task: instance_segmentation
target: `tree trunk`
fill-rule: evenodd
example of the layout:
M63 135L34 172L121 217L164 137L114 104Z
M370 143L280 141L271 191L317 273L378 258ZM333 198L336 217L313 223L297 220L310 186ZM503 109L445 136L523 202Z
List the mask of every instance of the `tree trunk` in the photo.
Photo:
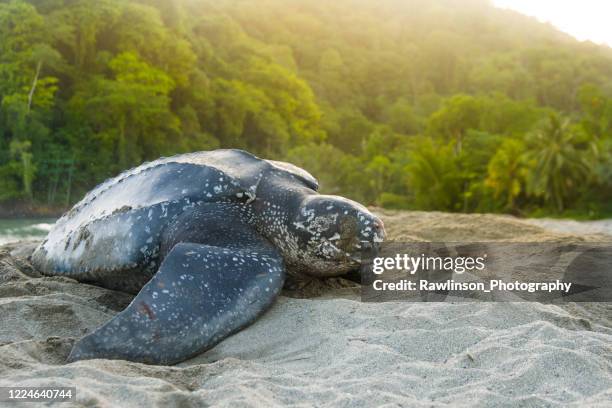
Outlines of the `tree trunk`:
M27 196L31 200L32 198L32 185L33 181L34 171L32 160L32 153L26 152L25 151L21 153L21 157L23 169L23 178L24 190Z
M32 103L34 94L37 86L37 84L42 66L42 60L38 60L37 66L34 79L33 80L31 88L28 95L27 112L29 114L31 110Z
M127 142L125 135L125 124L126 120L125 115L122 115L119 122L119 137L118 144L119 162L121 169L125 169L126 165Z

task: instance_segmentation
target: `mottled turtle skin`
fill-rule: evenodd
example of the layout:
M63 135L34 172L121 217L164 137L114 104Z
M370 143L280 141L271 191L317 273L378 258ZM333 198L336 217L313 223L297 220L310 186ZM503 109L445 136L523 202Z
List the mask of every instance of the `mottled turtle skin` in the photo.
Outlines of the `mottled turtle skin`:
M364 246L375 246L384 239L383 223L361 205L346 198L317 194L318 183L308 172L288 163L264 160L242 150L216 150L179 155L143 164L97 186L60 219L32 255L33 265L45 274L66 276L111 288L138 293L130 305L107 323L78 341L70 354L69 361L96 358L122 359L155 364L174 364L207 350L226 337L251 323L271 305L281 290L287 273L320 276L336 276L358 268Z

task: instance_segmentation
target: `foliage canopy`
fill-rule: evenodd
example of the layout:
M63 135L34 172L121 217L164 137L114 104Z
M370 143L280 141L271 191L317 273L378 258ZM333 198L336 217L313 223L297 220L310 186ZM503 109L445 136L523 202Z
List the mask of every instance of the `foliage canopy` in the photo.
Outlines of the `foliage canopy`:
M574 40L547 25L509 11L494 8L486 0L387 0L380 2L364 0L310 1L261 0L253 3L234 0L0 0L0 201L65 205L102 180L122 170L163 155L222 147L244 148L265 157L292 161L319 176L324 191L345 195L365 203L394 207L446 211L569 212L600 216L610 212L612 189L612 49Z

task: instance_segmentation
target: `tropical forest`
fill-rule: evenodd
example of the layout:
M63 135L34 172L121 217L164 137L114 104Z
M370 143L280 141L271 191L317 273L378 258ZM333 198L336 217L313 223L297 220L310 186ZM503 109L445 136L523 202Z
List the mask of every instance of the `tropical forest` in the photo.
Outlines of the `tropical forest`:
M461 212L494 212L528 216L604 217L612 215L612 48L578 41L549 25L511 11L496 8L487 0L254 0L0 0L0 208L65 209L98 183L140 163L179 153L220 148L241 148L265 158L288 161L307 169L319 180L322 192L343 195L370 205L388 208Z

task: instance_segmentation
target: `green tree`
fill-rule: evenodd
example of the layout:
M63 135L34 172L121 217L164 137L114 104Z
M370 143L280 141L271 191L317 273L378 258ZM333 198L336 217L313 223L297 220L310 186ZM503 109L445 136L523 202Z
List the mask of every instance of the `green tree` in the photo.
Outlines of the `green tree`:
M402 98L400 98L387 109L384 115L384 121L390 125L396 132L408 135L417 134L421 130L422 124L420 118L415 114L413 106L409 102Z
M450 211L456 211L461 209L463 188L453 144L435 145L430 139L421 139L414 147L410 162L406 168L410 175L409 187L414 192L415 202L418 208L426 208L431 210Z
M21 172L24 193L30 200L32 197L32 185L34 178L36 168L32 161L32 155L29 151L31 144L29 141L22 141L20 142L15 140L11 142L10 149L11 155L19 160L21 169L20 174Z
M363 181L361 176L358 171L361 165L358 159L327 143L298 146L288 151L284 159L306 169L318 178L320 186L320 191L327 194L344 194L356 200L364 200L363 191L354 187L360 185Z
M525 145L521 140L513 139L506 139L491 159L488 165L488 174L486 180L486 185L492 189L494 194L495 199L499 201L503 210L511 211L515 210L516 198L523 192L526 180L527 173L524 156L525 152Z
M460 153L462 148L463 140L466 134L469 129L478 129L480 123L481 111L481 104L478 99L467 95L456 95L445 101L441 109L431 115L428 120L427 127L428 133L434 136L441 136L447 141L453 141L456 153Z
M575 128L571 126L569 120L561 118L557 115L551 115L546 123L540 128L528 136L526 154L529 166L528 183L528 192L533 195L541 197L556 210L560 212L566 208L571 199L575 199L580 188L589 182L594 175L593 166L596 149L595 144L583 135Z
M47 68L56 69L63 62L60 54L48 44L46 36L47 30L44 19L33 6L21 1L12 1L8 3L0 3L0 131L0 136L5 140L3 144L8 147L9 153L3 158L7 161L0 164L5 166L5 172L20 173L20 192L31 200L36 164L32 144L35 143L35 151L41 151L43 143L49 132L49 114L55 103L58 79L47 74ZM2 196L14 196L19 194L6 191Z
M601 89L591 84L587 84L580 89L579 96L580 103L583 114L581 123L586 132L600 138L612 136L612 101L604 95Z
M172 136L179 132L180 121L170 110L170 93L174 86L174 82L167 74L143 61L135 54L127 52L118 55L109 62L109 68L113 74L113 78L94 77L72 99L71 104L76 113L92 128L103 145L111 146L119 169L136 164L147 158L155 157L172 146Z

